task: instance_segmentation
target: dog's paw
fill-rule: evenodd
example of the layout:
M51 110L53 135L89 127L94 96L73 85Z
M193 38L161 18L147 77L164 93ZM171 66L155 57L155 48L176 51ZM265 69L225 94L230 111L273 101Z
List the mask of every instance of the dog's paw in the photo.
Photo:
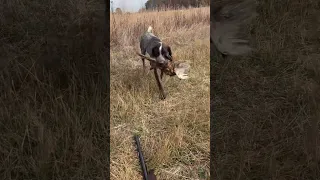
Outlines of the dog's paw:
M161 100L165 100L166 98L166 93L160 93L159 97Z

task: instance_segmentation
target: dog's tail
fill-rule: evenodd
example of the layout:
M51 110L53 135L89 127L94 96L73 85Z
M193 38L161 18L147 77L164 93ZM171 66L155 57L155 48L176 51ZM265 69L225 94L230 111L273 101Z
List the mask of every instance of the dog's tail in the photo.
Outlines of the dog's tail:
M152 33L153 31L153 29L150 25L147 30L148 33Z

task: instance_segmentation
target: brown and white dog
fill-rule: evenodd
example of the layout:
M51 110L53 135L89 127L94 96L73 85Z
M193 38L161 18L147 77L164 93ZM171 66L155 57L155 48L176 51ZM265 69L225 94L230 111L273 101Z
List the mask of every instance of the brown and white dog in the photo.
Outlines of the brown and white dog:
M177 75L178 78L183 79L187 79L188 77L187 72L189 68L189 64L184 62L174 61L172 55L172 51L170 46L162 42L158 37L153 34L151 25L148 29L141 37L140 42L140 47L141 53L138 53L142 60L143 64L143 68L144 72L146 71L145 60L146 59L150 61L151 71L153 68L155 77L160 93L160 99L166 99L166 94L164 90L162 79L164 74L171 76ZM147 57L146 55L147 54L151 57Z

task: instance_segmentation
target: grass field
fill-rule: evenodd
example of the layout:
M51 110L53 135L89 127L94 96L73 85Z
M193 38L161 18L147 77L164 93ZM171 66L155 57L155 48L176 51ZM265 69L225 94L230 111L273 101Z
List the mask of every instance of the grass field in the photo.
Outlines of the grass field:
M154 168L159 179L209 179L209 163L210 159L209 143L210 139L209 126L210 102L209 98L210 92L210 46L209 39L210 27L209 23L210 17L210 8L203 8L172 11L149 12L111 15L110 22L111 60L110 64L111 76L110 90L111 140L111 179L116 180L141 179L139 162L136 154L133 136L136 132L141 135L142 146L149 169ZM154 33L171 46L173 51L173 55L176 60L185 60L191 64L190 79L186 80L180 80L176 77L166 77L165 85L168 95L165 101L159 100L159 93L153 73L143 75L141 59L134 53L139 50L139 38L147 29L150 24L154 29Z
M103 38L104 6L92 1L77 0L61 1L57 0L31 1L14 1L4 1L0 8L0 179L48 180L55 179L107 179L108 154L108 94L106 90L106 56L100 49ZM261 1L258 10L259 15L253 26L251 32L257 51L248 57L222 59L215 55L211 61L213 81L211 91L214 96L211 105L213 109L212 132L212 178L217 179L301 179L312 180L320 177L319 115L320 87L319 39L320 9L318 1L307 0ZM142 146L149 168L154 168L159 179L209 179L209 74L209 8L200 8L175 11L135 13L111 16L110 22L111 68L111 105L111 179L118 180L142 179L132 136L136 133L141 135ZM165 101L158 100L158 90L152 73L143 76L141 59L132 53L138 49L138 39L149 25L153 26L155 33L172 46L175 59L188 61L191 65L190 80L179 80L175 77L167 77L165 85L168 95Z
M103 46L104 5L90 1L77 0L63 1L46 0L42 1L3 1L0 8L0 179L6 180L17 179L31 180L37 179L41 180L62 179L107 179L108 175L107 167L109 163L107 158L108 138L107 133L109 124L107 119L108 107L105 78L107 61L99 47Z
M304 1L294 0L288 0L280 1L271 0L267 1L259 1L258 11L259 15L252 28L252 38L258 50L252 56L248 57L223 59L215 56L212 62L213 68L213 81L211 91L214 97L211 103L213 111L212 130L212 138L213 170L211 175L215 180L234 179L272 179L276 180L289 179L318 179L320 175L319 116L320 51L319 10L320 2L308 0Z

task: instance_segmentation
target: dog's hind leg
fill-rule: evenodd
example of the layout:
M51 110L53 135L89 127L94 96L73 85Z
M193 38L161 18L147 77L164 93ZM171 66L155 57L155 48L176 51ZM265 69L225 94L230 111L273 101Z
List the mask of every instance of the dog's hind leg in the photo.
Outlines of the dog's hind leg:
M166 93L164 91L163 85L161 79L160 80L160 75L157 68L154 68L154 73L157 83L160 93L160 99L163 100L166 98Z

